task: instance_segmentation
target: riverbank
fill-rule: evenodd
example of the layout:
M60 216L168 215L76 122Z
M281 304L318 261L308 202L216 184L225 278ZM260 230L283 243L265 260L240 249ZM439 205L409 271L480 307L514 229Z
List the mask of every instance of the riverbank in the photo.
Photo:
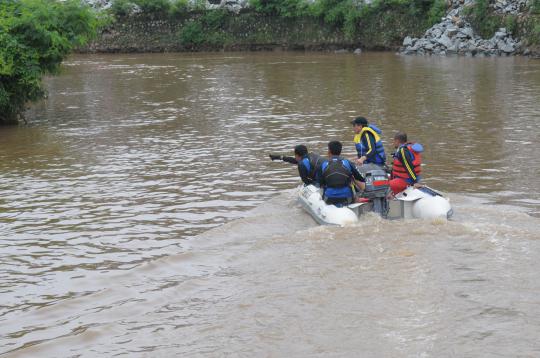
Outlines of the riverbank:
M372 15L355 28L352 36L341 28L326 24L321 20L309 17L297 18L286 18L249 12L234 14L219 11L202 13L193 13L181 18L150 18L142 14L119 19L106 28L93 42L77 51L81 53L104 53L222 51L246 50L251 51L280 50L308 50L321 51L352 50L360 48L364 50L398 50L404 37L409 34L420 36L426 28L426 24L416 21L403 11L395 11L389 9Z
M114 21L92 42L77 51L83 53L132 53L161 52L228 51L267 51L284 50L335 51L376 50L399 51L405 54L428 55L447 55L456 54L474 56L478 55L487 56L529 55L535 57L540 57L540 19L533 8L524 8L520 5L521 12L504 13L485 1L478 2L454 0L448 5L440 5L437 1L424 8L397 2L380 3L363 7L352 15L330 20L326 17L305 13L287 16L244 8L236 14L223 8L186 11L179 15L168 12L149 13L141 12L114 16Z

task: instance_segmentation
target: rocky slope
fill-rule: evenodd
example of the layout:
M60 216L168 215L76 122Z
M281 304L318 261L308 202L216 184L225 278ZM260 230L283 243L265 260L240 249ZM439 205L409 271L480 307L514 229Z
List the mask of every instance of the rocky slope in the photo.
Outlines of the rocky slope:
M423 55L438 55L442 56L456 54L468 56L504 56L520 54L529 50L523 48L522 43L513 37L506 28L500 28L490 39L483 39L476 33L470 23L466 21L463 13L465 8L474 2L470 0L453 0L449 11L445 17L441 19L441 22L428 29L421 38L414 38L407 36L404 40L400 53L408 55L412 54ZM498 0L490 5L495 12L505 14L519 14L527 9L527 0Z

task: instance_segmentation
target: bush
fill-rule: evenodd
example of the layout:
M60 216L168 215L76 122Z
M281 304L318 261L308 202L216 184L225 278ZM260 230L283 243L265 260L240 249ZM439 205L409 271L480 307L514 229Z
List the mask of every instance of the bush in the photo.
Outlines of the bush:
M345 24L348 13L351 18L357 16L350 16L357 13L358 9L354 5L353 0L317 0L311 5L309 10L311 15L321 19L326 23L335 26L339 27Z
M507 30L509 32L515 35L518 29L518 25L517 16L513 15L507 15L504 19L504 26Z
M207 45L212 47L221 46L225 44L231 40L229 35L224 32L223 29L227 22L228 16L230 16L226 10L218 9L216 10L208 10L194 21L187 23L180 32L179 38L182 45L193 48L203 45Z
M162 16L169 13L171 7L171 3L167 0L134 0L132 2L140 7L142 13L150 15L158 16Z
M171 4L170 11L170 15L174 17L182 17L186 16L190 9L189 2L188 0L176 0Z
M221 28L225 23L229 15L227 11L222 9L217 9L215 10L208 10L201 16L199 20L206 29L215 30Z
M124 17L129 15L133 12L135 5L129 0L114 0L111 5L111 10L114 16L119 17Z
M286 18L295 18L307 15L308 11L308 3L304 0L249 0L249 4L255 11L259 13L271 15L275 15Z
M181 43L185 46L194 47L199 45L203 43L205 39L205 37L202 24L197 21L195 22L190 22L184 26L180 33L180 39Z
M198 12L202 12L206 10L206 0L194 0L190 2L190 10Z
M445 0L435 0L432 5L430 9L429 8L427 23L428 21L428 26L430 27L440 22L441 18L445 16L446 14L447 8L447 4Z
M499 28L505 26L504 19L500 16L494 15L491 10L489 6L488 0L477 0L475 4L471 7L467 8L465 14L470 22L475 31L483 38L491 38Z
M533 14L540 14L540 0L532 0L530 8L530 12Z
M57 73L62 60L69 54L74 47L84 44L91 36L95 35L97 29L100 24L100 20L90 7L76 0L68 0L61 2L50 0L1 0L0 6L0 122L15 122L22 113L27 102L40 99L44 94L41 82L42 75Z
M540 16L531 16L528 20L525 25L525 31L524 36L528 44L533 45L540 45Z

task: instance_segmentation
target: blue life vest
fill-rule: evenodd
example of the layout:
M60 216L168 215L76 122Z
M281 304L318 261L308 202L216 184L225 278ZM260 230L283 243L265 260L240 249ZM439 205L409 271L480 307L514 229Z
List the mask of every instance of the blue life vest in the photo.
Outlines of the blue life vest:
M369 149L370 143L364 139L366 132L370 133L374 136L375 140L375 160L368 159L363 163L371 163L379 165L383 165L386 161L386 157L383 144L380 135L382 132L378 127L373 124L369 124L367 127L363 127L360 133L356 134L354 137L354 141L357 152L359 157L365 156Z
M320 155L313 153L309 153L302 159L299 165L303 165L306 169L308 173L308 178L312 180L317 183L321 182L319 176L320 172L320 168L324 160Z
M353 196L351 185L352 169L351 164L348 160L337 157L333 157L326 161L322 164L321 169L322 176L324 179L324 191L323 196L329 198L349 198Z

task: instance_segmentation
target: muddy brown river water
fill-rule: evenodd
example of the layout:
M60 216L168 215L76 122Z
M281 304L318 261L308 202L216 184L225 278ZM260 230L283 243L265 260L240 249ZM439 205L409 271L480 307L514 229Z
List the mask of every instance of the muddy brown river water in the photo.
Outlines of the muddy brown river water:
M44 81L50 96L28 110L28 125L0 128L0 355L12 357L100 357L104 356L187 357L540 357L540 61L517 58L482 59L403 57L388 53L367 53L360 56L310 53L222 53L212 54L90 55L70 58L61 75ZM354 155L350 119L360 113L382 128L388 153L393 132L403 130L426 147L424 177L428 185L448 193L456 214L451 221L432 220L386 221L368 214L356 227L320 227L296 204L293 190L299 183L294 166L269 161L268 152L290 153L294 145L301 142L322 153L328 140L341 139L349 156Z

